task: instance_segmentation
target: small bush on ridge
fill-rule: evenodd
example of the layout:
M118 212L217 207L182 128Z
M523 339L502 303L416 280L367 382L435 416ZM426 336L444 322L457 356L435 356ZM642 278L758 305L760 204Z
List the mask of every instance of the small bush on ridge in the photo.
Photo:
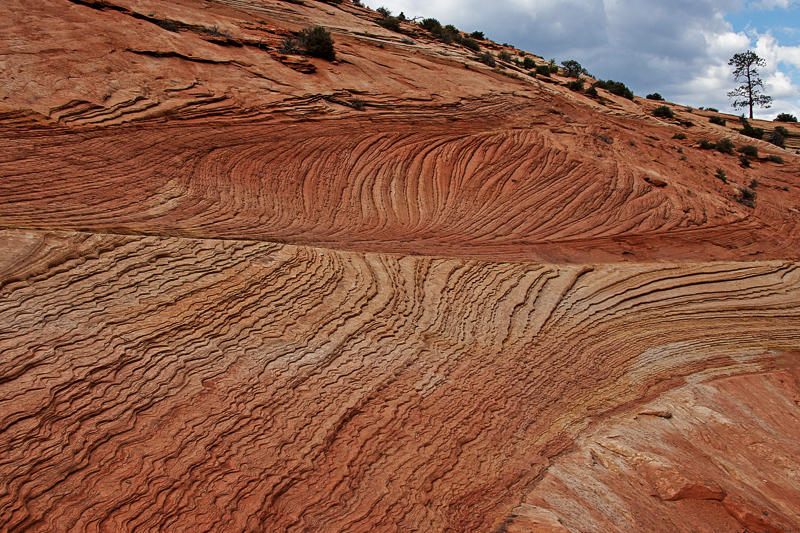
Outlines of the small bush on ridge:
M486 51L477 55L477 59L488 66L492 67L496 67L496 62L494 57L490 52Z
M658 93L647 94L646 99L650 100L663 101L664 101L664 98Z
M603 89L615 95L623 97L630 100L633 100L634 96L633 92L625 86L625 84L621 82L616 82L612 80L602 81L604 80L598 80L594 85L595 87Z
M775 121L784 122L791 122L795 123L798 122L797 118L794 116L788 113L781 113L776 117Z
M709 120L710 123L715 124L721 126L726 126L726 121L724 118L717 116L711 116Z
M665 105L656 107L653 111L653 116L661 118L674 118L674 113L670 107Z
M723 138L718 141L715 146L715 149L721 153L726 154L733 154L735 147L734 143L727 138Z
M716 148L716 144L704 139L699 141L699 148L701 149L708 150L712 150Z
M321 26L311 26L302 30L298 36L297 43L305 52L309 56L322 58L331 61L335 60L334 40L332 38L330 32Z
M753 145L744 145L736 150L746 156L757 158L758 156L758 148Z
M578 91L583 91L584 84L584 80L582 78L576 79L575 79L568 82L566 87L573 91L580 92Z

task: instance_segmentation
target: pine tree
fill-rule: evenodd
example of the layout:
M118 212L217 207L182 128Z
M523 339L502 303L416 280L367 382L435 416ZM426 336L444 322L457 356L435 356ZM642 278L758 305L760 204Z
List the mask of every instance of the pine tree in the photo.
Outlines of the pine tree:
M758 76L757 67L765 67L767 62L748 49L746 53L737 53L730 59L728 64L735 67L733 74L736 82L742 82L741 86L727 93L728 98L735 98L731 106L735 109L749 108L750 119L753 118L753 105L765 108L771 108L772 97L762 94L763 88L763 82Z

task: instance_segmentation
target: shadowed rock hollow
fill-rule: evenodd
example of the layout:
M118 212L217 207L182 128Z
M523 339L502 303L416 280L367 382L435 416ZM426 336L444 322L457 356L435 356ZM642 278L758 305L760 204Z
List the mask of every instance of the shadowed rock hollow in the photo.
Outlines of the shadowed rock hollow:
M273 1L11 0L0 6L2 83L0 128L0 530L11 531L294 531L681 532L799 531L800 299L800 166L791 135L784 150L708 122L708 113L673 105L676 121L652 118L653 102L600 93L602 101L566 90L564 77L538 78L510 63L492 71L461 46L441 44L409 22L400 35L377 26L378 14L351 4ZM283 40L311 22L333 31L337 63L279 52ZM762 156L745 169L737 157L698 149L697 141L724 138L758 147ZM741 190L755 181L756 200L742 203Z

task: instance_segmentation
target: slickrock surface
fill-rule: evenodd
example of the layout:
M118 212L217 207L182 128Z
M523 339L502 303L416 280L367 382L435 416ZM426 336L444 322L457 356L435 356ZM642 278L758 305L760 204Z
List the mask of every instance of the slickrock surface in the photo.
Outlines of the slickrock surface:
M0 439L0 531L579 532L800 532L800 262L800 128L790 124L786 150L739 135L734 116L724 128L707 122L712 113L675 106L674 122L651 117L657 102L625 100L600 90L603 102L566 90L562 77L537 78L511 64L492 71L461 46L441 44L408 22L400 35L376 26L376 13L353 5L271 0L9 0L0 4ZM312 22L332 29L338 62L280 53L281 41ZM749 169L737 157L698 149L698 141L725 138L760 148ZM738 201L755 179L753 206Z

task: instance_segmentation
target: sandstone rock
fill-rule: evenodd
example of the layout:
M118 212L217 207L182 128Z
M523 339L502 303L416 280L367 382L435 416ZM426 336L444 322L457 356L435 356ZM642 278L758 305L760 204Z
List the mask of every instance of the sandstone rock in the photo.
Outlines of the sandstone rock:
M731 160L686 147L682 157L673 147L674 126L644 120L640 102L610 96L606 107L524 73L506 77L475 61L471 52L430 39L406 23L413 45L375 24L375 13L347 2L132 0L10 0L0 3L0 48L5 76L0 91L0 527L9 531L239 531L356 532L426 531L741 532L741 527L797 529L798 385L800 261L800 158L785 153L782 167L755 163L747 176L761 182L755 209L740 206L714 171L741 172ZM316 70L314 59L278 54L281 41L311 23L332 29L339 64ZM658 499L640 468L657 460L666 468L651 475ZM700 112L680 113L697 123L698 136L710 130ZM659 175L666 188L639 178Z

